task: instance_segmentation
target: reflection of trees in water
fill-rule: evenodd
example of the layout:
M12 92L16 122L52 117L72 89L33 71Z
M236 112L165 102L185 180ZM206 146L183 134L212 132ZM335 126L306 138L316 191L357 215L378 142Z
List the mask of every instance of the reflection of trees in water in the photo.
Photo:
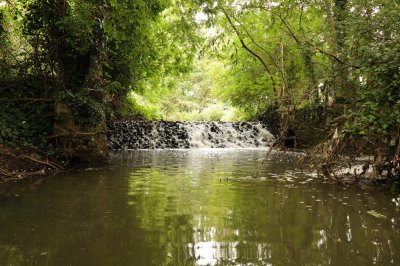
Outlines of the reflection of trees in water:
M315 264L324 264L329 259L333 264L352 263L390 262L393 256L390 252L398 242L394 237L389 225L381 227L375 217L370 217L366 213L379 197L379 192L372 197L366 196L357 196L357 191L320 184L289 185L275 181L256 183L250 180L237 181L237 177L250 172L252 166L240 163L244 159L233 155L222 158L212 155L201 157L191 154L180 158L174 171L168 174L168 169L158 167L148 168L151 175L152 185L145 185L151 190L160 188L162 198L161 203L152 196L146 196L148 203L140 209L149 209L153 205L153 210L145 221L150 226L158 225L156 221L163 221L163 215L168 212L189 216L187 226L192 228L184 233L192 232L192 237L184 236L192 242L178 242L183 245L177 248L175 238L182 233L179 229L173 232L174 238L169 237L171 225L161 225L168 234L166 242L170 243L168 254L174 253L172 246L179 250L179 254L186 254L186 259L193 259L197 264L202 265L233 261L244 263L258 261L277 263L311 262ZM173 160L173 158L163 159L157 156L152 158L152 165L164 165L163 160ZM230 181L224 180L229 175Z
M229 265L250 263L288 265L298 264L317 265L349 265L390 264L392 259L396 259L400 250L398 216L394 203L385 206L391 199L387 190L368 191L312 182L302 184L294 178L290 181L279 178L289 165L268 162L263 165L259 175L269 177L262 179L242 178L254 172L254 162L261 155L248 153L204 154L200 156L189 152L149 152L141 151L119 159L120 167L109 170L91 171L74 174L69 178L58 178L44 183L31 193L11 204L0 205L0 228L8 228L0 233L0 265L16 265L34 262L38 264L107 265L197 265L218 264ZM389 218L379 219L367 214L372 208Z
M330 258L331 265L347 265L351 264L360 265L368 265L374 262L384 265L388 265L394 257L392 252L393 248L397 249L400 248L396 235L391 227L390 221L386 220L380 220L367 214L370 209L378 206L378 202L382 200L387 202L387 198L384 192L374 191L373 196L365 191L353 188L346 188L328 185L325 186L321 185L318 194L313 193L321 202L316 201L315 198L308 202L312 207L313 216L312 224L314 234L318 235L318 228L319 230L320 240L314 240L311 249L319 252L321 257ZM388 216L397 214L393 213L389 214L393 209L389 208L386 210Z

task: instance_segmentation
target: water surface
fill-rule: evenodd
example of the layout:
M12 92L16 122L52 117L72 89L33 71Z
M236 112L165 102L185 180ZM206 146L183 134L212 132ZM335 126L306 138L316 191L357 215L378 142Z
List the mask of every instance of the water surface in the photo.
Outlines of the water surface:
M116 152L110 166L71 172L44 179L41 183L8 188L18 195L0 202L0 265L242 265L400 265L400 191L393 187L348 187L330 184L326 181L316 180L300 170L300 166L286 160L265 160L266 151L261 149L198 149L194 150L147 150Z

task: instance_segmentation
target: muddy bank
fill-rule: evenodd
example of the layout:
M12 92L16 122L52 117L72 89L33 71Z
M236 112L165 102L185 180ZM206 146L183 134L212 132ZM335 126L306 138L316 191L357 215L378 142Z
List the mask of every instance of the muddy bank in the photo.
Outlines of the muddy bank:
M0 182L8 182L19 181L27 179L35 179L39 176L44 176L56 173L64 169L64 166L59 163L55 162L51 160L43 153L32 148L14 148L4 145L0 145Z

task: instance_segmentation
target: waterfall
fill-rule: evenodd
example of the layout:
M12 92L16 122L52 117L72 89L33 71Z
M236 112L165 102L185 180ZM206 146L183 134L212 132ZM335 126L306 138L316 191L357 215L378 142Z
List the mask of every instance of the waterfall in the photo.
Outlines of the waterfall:
M179 148L183 149L194 148L263 148L268 147L269 143L275 139L262 123L254 122L169 122L161 121L157 122L137 121L118 121L108 124L108 137L110 149L164 149Z

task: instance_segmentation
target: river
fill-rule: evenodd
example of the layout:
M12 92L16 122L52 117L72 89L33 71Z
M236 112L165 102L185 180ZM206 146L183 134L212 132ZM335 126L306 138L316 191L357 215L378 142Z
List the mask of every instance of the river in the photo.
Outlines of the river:
M350 187L332 184L327 181L302 171L300 165L276 155L266 160L267 151L263 149L187 149L183 150L143 150L114 152L109 166L76 170L43 179L40 183L11 186L7 189L16 195L0 202L0 265L139 265L364 265L400 265L400 192L396 186L372 187Z

